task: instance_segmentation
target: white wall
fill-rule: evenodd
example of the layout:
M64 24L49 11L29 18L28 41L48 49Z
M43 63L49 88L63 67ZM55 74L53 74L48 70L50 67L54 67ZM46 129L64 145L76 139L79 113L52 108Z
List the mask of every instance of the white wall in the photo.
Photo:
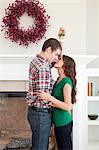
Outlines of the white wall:
M87 0L87 43L86 41L87 45L87 54L97 54L99 56L99 4L99 0ZM97 58L87 65L88 68L99 68L99 58L98 56L98 58Z
M86 44L87 54L94 54L98 53L98 42L99 44L98 39L99 39L98 30L99 26L98 28L98 21L99 23L98 18L98 9L99 1L97 0L87 0L87 17L86 32Z
M46 33L46 38L48 38L53 37L58 38L57 36L59 28L62 26L65 28L67 34L66 37L65 41L63 45L65 52L65 53L74 54L85 54L86 52L86 0L46 0L42 0L39 2L43 3L47 11L48 15L52 16L51 17L50 22L49 20L50 26ZM0 32L0 54L34 54L39 53L40 50L45 39L44 38L40 41L39 41L37 45L35 44L29 45L28 49L15 43L13 43L9 40L6 40L4 37L3 31L1 34ZM0 24L5 14L4 11L7 7L9 3L14 2L14 0L10 1L11 0L2 0L4 1L0 1ZM28 18L27 20L29 21Z
M98 40L97 44L98 42L98 55L99 53L99 2L98 0L97 7L97 11L98 15L97 19L98 25L98 39L97 37Z
M98 58L97 58L87 65L88 68L99 68L99 56L97 54Z
M69 54L99 54L99 41L98 43L99 35L99 1L97 0L42 0L39 2L43 3L47 11L48 15L52 16L51 17L49 21L50 26L47 31L45 35L46 39L47 38L53 37L58 38L57 35L59 28L59 27L63 26L65 28L66 32L66 37L64 43L63 42L64 53ZM0 54L36 54L40 51L45 38L44 38L37 43L39 44L30 44L28 48L26 48L15 43L13 43L9 40L4 39L4 33L0 31ZM0 1L0 26L5 13L5 8L7 8L8 4L14 2L15 0L10 1L2 0L4 1ZM26 17L27 22L30 22L31 25L31 20ZM24 24L25 26L25 21ZM0 28L1 30L1 25Z

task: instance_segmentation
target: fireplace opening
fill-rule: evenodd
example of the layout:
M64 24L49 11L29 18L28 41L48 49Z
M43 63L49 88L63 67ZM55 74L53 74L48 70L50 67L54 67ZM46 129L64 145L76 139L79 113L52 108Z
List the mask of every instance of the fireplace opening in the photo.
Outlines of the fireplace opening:
M28 107L26 103L26 96L27 92L23 92L19 91L15 92L16 91L12 92L11 91L9 92L0 92L0 149L4 149L8 146L11 147L11 142L13 148L11 149L15 149L15 146L16 144L16 148L20 147L21 144L21 146L25 146L24 143L26 143L26 147L28 145L30 147L28 144L30 143L31 135L30 127L27 120L27 111ZM15 144L14 146L13 143ZM10 142L10 146L9 144Z

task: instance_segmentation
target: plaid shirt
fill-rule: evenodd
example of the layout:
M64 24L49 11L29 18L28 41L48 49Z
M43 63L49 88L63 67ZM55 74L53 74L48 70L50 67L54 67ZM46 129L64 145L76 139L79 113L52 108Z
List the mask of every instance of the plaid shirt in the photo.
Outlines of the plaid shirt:
M27 98L28 100L32 99L33 101L32 106L43 108L49 108L50 106L50 102L45 100L41 100L37 95L39 89L40 90L47 92L52 93L53 81L51 73L51 66L47 60L38 55L37 54L36 58L34 58L30 64L29 71L29 90L27 94Z

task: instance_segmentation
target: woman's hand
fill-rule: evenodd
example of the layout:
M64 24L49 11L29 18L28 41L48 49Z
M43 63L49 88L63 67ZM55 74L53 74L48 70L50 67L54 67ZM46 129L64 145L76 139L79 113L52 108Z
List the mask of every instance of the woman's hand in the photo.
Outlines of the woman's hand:
M39 90L37 96L38 94L38 98L39 96L42 100L46 100L51 101L51 97L50 93L49 93L42 91Z
M51 103L52 108L53 107L58 107L53 103Z

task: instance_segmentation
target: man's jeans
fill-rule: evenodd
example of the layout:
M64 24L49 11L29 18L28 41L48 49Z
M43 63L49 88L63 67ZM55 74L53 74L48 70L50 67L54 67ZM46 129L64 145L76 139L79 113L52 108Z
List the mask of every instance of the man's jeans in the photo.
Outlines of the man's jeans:
M45 112L41 112L33 110L30 106L28 109L28 121L29 121L32 132L32 150L47 150L48 148L48 144L50 132L51 124L51 113Z

